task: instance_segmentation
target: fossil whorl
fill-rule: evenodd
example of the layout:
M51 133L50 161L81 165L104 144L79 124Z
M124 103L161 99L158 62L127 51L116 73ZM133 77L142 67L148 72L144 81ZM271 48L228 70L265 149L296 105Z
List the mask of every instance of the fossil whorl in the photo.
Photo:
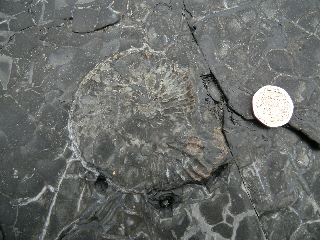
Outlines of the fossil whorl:
M166 189L180 186L188 182L198 181L209 176L212 171L224 162L227 149L219 127L219 122L214 115L209 106L200 106L197 101L198 97L194 87L195 83L186 73L178 69L161 54L151 53L146 50L137 50L118 54L104 61L91 71L80 85L74 100L69 121L75 144L81 152L81 157L87 162L91 163L116 184L122 187L139 190L155 188Z

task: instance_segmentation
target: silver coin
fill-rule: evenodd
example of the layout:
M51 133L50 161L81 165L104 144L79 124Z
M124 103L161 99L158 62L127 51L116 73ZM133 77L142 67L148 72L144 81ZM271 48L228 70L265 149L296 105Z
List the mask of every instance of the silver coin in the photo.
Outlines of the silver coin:
M292 116L294 108L294 105L291 98L287 92L283 89L279 87L275 86L268 85L259 89L254 95L252 100L253 110L255 117L261 122L265 125L269 127L278 127L284 125L289 122Z

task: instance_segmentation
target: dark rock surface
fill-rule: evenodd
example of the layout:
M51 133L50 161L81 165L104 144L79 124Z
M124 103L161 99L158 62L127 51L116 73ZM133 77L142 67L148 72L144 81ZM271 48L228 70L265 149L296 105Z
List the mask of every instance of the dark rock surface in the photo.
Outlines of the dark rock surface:
M70 136L77 151L81 153L77 158L83 158L86 163L92 164L105 176L118 186L137 191L149 191L153 189L159 189L166 190L179 187L187 183L202 181L221 165L226 163L228 159L228 151L222 130L221 118L215 116L214 109L219 106L211 101L206 103L203 98L205 88L199 79L194 79L193 68L181 67L177 61L172 61L161 54L151 52L147 50L131 50L116 55L100 64L85 77L75 95L75 99L72 105L69 124L70 130Z
M320 70L320 3L314 0L220 1L167 0L163 1L60 0L34 1L1 0L0 5L0 211L0 239L249 239L320 239L320 163ZM91 143L86 136L80 141L81 134L91 134L81 128L81 123L73 121L81 86L89 87L86 94L80 94L90 102L95 93L95 85L85 84L89 76L96 76L108 70L105 61L119 55L147 51L166 60L173 80L175 70L184 73L194 86L195 111L173 121L176 125L181 122L188 129L197 133L197 140L188 145L178 141L160 142L184 150L167 156L174 158L175 163L170 166L171 172L179 172L185 165L180 160L190 158L196 147L199 162L187 162L194 172L200 173L201 179L188 179L182 174L182 180L176 181L172 178L164 185L154 183L163 178L157 174L153 165L125 161L112 163L122 175L115 181L112 169L102 169L110 155L122 151L121 146L137 151L137 147L121 129L111 128L125 140L115 152L110 150L111 143L97 137L103 124L111 120L92 121L92 127L98 127ZM254 118L251 105L251 97L261 87L269 84L284 88L290 95L295 105L294 115L288 125L278 128L267 128ZM213 157L219 157L216 151L208 161L212 164L208 175L196 168L208 149L220 149L224 146L222 161L215 162ZM95 119L107 103L105 99L91 104L86 113L82 107L77 108L85 119ZM124 62L117 73L126 71L125 66L132 66L130 74L144 77L143 65L136 68L142 60ZM145 71L156 80L156 71L162 68L161 61L151 61L151 66L145 65ZM100 84L99 97L103 97L103 88L112 96L111 79L103 77L104 85ZM180 78L168 88L178 93L186 87ZM155 122L160 125L156 134L169 134L162 121ZM214 128L222 138L208 140L207 135L213 134ZM78 147L79 143L99 150L96 155L87 148ZM145 129L132 126L131 130L139 135ZM142 175L129 177L134 167ZM122 127L130 127L130 114L124 117L129 122ZM131 187L140 181L144 184L141 188ZM145 136L148 145L152 134ZM117 70L110 68L110 74L116 74ZM112 106L116 110L116 100ZM151 111L156 108L151 103Z
M275 85L286 88L292 97L295 105L294 115L289 124L294 128L306 135L313 140L320 143L319 86L319 66L320 60L318 51L320 42L318 34L319 14L319 1L242 1L236 4L226 1L221 10L208 12L208 15L189 18L189 26L195 30L194 35L200 47L211 70L215 75L220 86L225 95L229 107L246 119L253 119L252 109L250 104L253 94L264 85ZM197 14L198 7L194 6L194 10L190 9L192 16Z

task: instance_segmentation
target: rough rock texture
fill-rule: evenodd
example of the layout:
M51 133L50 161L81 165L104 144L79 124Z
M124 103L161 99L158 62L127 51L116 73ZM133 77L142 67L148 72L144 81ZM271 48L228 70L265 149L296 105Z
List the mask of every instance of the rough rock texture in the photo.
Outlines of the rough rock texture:
M81 153L78 157L83 157L86 162L91 163L103 174L119 186L138 190L167 189L175 188L187 183L200 181L210 176L211 172L227 161L226 157L228 152L221 129L221 120L214 115L214 103L209 104L204 101L203 94L204 86L191 75L192 70L182 68L162 55L145 51L127 51L108 59L100 64L86 76L75 96L75 100L72 106L70 123L71 137Z
M0 190L0 239L232 239L320 239L319 207L320 203L319 149L320 137L319 58L320 5L318 1L308 0L235 1L187 0L143 1L63 0L31 1L1 0L0 5ZM185 92L186 83L192 82L194 89L195 114L177 112L179 105L172 105L176 110L171 114L181 116L173 121L154 121L158 123L168 122L173 126L180 124L189 131L170 141L165 148L163 139L152 146L172 151L166 158L178 167L169 166L172 173L185 167L178 159L196 159L188 166L195 173L196 160L207 159L209 170L196 172L201 179L184 178L177 183L170 179L163 185L158 183L164 174L146 164L134 165L140 158L123 158L121 163L114 162L114 169L103 167L110 157L112 145L98 136L108 129L107 133L115 133L122 142L118 146L136 153L138 148L122 128L128 128L137 136L145 132L145 145L151 144L152 134L177 134L162 126L147 134L151 121L142 121L132 118L129 111L120 119L126 119L128 124L104 126L98 124L111 122L110 112L103 114L97 110L106 111L108 105L105 97L129 97L124 93L119 95L110 78L90 79L96 83L88 84L89 76L107 74L105 62L130 53L146 52L165 60L170 78L170 89L175 89L178 96ZM294 115L288 125L278 128L267 128L254 118L251 107L252 95L263 85L275 85L287 90L295 105ZM120 69L110 68L110 74L114 76L126 70L125 66L141 66L130 71L145 81L146 74L154 73L163 66L161 60L143 65L138 61L124 60ZM98 128L91 139L81 137L86 131L75 117L87 120L100 117L93 127ZM159 100L138 99L138 103L147 101L141 111L152 113ZM180 137L189 138L189 132L194 133L203 142L193 141L183 145ZM92 115L79 105L79 99L85 97ZM213 158L206 158L206 153L202 153L202 146L213 151ZM223 139L207 138L215 128ZM134 110L135 100L119 99L118 103L128 103ZM130 91L137 96L142 96L141 83L139 88ZM133 169L142 169L138 180ZM144 87L146 95L151 96L154 92ZM222 151L224 158L213 166ZM142 188L134 188L137 181L144 184ZM89 101L98 97L102 98L95 104ZM152 150L148 156L159 156ZM118 101L111 101L114 110ZM90 146L100 154L83 146ZM136 124L130 128L130 119ZM126 85L124 77L119 83ZM140 123L146 126L136 128Z
M287 236L296 235L300 235L300 231L307 225L312 224L318 225L320 205L317 187L320 167L319 162L320 152L319 148L309 144L308 141L304 135L299 135L294 131L289 128L264 128L249 121L245 120L232 112L226 111L225 118L225 127L226 135L230 148L240 172L251 200L261 220L261 223L268 239L283 239Z
M197 4L191 8L186 7L195 17L190 17L189 26L195 30L194 35L210 67L227 99L229 107L238 113L246 119L253 119L252 109L249 103L254 93L264 85L275 85L286 89L296 105L294 115L289 124L306 135L311 139L320 143L319 86L319 66L320 61L319 54L320 41L318 33L319 15L319 3L315 1L284 1L241 1L237 3L225 1L219 10L212 9L205 17L197 16L198 12Z

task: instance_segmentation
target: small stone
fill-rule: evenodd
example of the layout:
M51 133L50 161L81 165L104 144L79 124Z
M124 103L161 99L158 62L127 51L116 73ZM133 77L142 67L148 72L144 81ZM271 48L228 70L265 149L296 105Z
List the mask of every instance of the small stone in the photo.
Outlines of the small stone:
M275 86L268 85L259 89L254 95L252 100L253 112L256 118L265 125L269 127L278 127L283 125L289 122L293 113L294 105L291 98L287 92L283 89L279 87Z

